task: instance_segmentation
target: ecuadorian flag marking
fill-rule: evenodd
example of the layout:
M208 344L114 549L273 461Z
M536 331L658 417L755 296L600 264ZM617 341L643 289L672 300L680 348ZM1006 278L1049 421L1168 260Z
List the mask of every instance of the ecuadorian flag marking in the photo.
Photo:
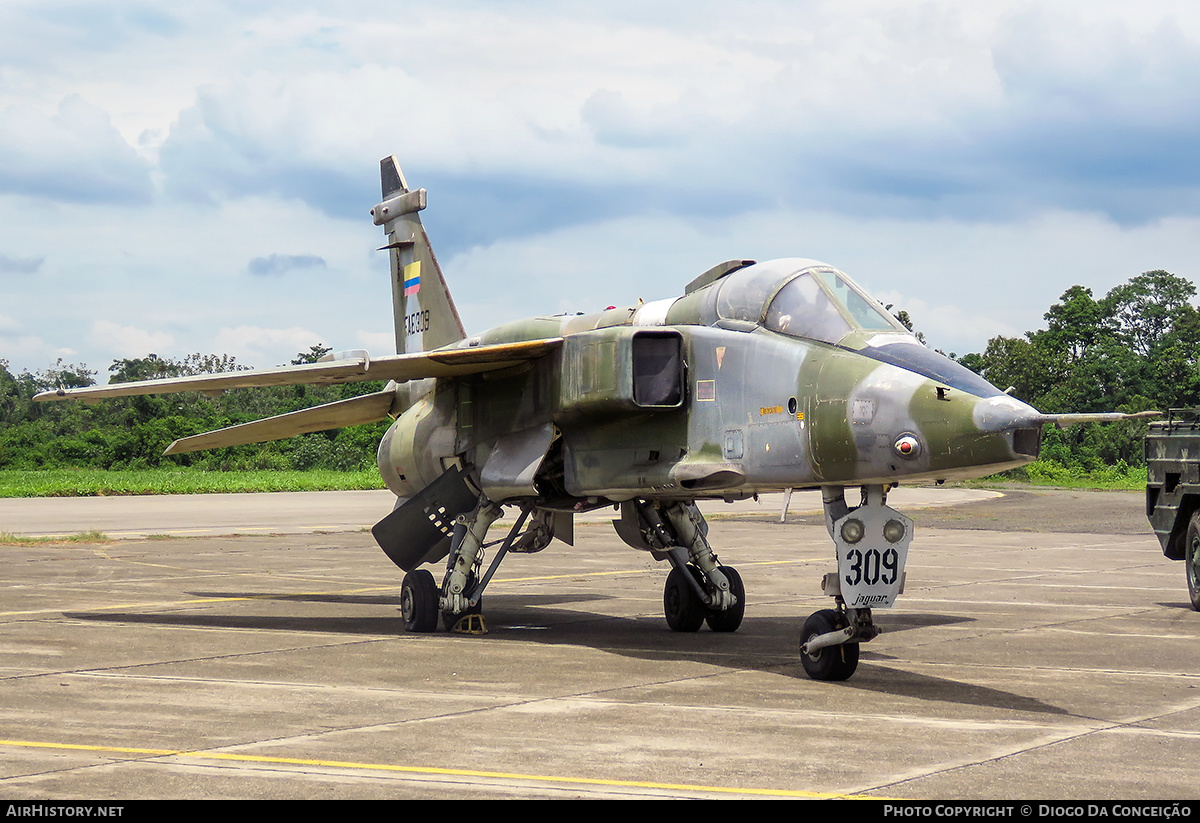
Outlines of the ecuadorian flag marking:
M420 261L414 261L404 267L403 276L404 295L407 297L417 294L420 289Z

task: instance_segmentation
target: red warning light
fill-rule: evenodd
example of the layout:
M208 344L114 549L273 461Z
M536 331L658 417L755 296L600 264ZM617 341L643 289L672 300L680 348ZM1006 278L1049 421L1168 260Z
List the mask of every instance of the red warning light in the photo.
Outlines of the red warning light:
M912 435L907 434L898 438L895 442L893 447L896 453L902 457L911 458L919 454L921 448L920 441Z

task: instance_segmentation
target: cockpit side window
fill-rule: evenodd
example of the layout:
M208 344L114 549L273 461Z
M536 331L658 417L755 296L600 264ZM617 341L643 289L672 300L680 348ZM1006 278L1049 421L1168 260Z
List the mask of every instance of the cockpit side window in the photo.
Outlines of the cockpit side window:
M796 337L805 337L836 343L852 329L835 304L811 273L805 273L786 284L772 300L765 319L765 326L769 329Z
M716 305L718 315L723 318L757 323L760 319L764 305L783 278L796 270L780 272L776 267L761 264L735 272L723 279Z

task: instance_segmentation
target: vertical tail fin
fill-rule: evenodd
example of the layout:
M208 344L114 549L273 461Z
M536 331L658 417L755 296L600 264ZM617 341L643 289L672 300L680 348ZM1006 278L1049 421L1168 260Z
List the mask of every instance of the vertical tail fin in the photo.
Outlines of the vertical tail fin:
M371 211L375 224L383 226L387 237L390 257L396 344L397 353L433 350L458 341L467 336L419 217L419 212L426 207L426 189L410 191L396 158L392 156L381 160L382 202Z

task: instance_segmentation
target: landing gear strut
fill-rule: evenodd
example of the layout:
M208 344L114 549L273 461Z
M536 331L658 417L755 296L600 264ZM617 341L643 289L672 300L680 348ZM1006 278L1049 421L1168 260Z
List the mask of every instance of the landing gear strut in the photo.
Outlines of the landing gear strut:
M733 567L721 565L706 537L708 529L702 514L694 503L673 502L662 504L639 500L629 502L635 509L637 528L629 531L618 525L618 531L624 539L639 548L651 549L660 560L664 556L673 565L664 588L664 616L672 631L695 632L706 622L714 632L733 632L739 628L744 615L746 598L744 585L739 574Z
M530 531L518 538L534 507L525 505L515 524L503 540L485 544L484 539L489 528L502 513L502 508L481 495L474 511L457 518L453 529L445 576L439 589L430 571L419 569L406 574L401 589L401 610L406 630L412 632L434 632L440 617L445 630L471 634L482 634L487 632L482 613L482 593L508 551L539 551L554 537L550 517L539 512ZM500 545L486 572L481 574L485 548Z
M478 505L471 513L459 516L456 520L451 539L451 546L438 604L444 626L448 631L464 630L471 633L484 633L486 629L482 621L480 604L483 586L479 585L479 573L483 559L484 538L491 524L502 515L502 508L481 495Z
M825 575L822 585L826 594L835 598L836 608L818 611L809 617L802 630L801 661L808 676L818 680L840 681L849 678L857 667L860 643L869 641L880 633L872 621L871 608L890 608L903 589L905 564L913 533L912 520L886 505L887 487L880 485L864 486L862 504L852 510L847 506L843 488L827 487L823 489L826 525L835 544L838 567L836 573Z

